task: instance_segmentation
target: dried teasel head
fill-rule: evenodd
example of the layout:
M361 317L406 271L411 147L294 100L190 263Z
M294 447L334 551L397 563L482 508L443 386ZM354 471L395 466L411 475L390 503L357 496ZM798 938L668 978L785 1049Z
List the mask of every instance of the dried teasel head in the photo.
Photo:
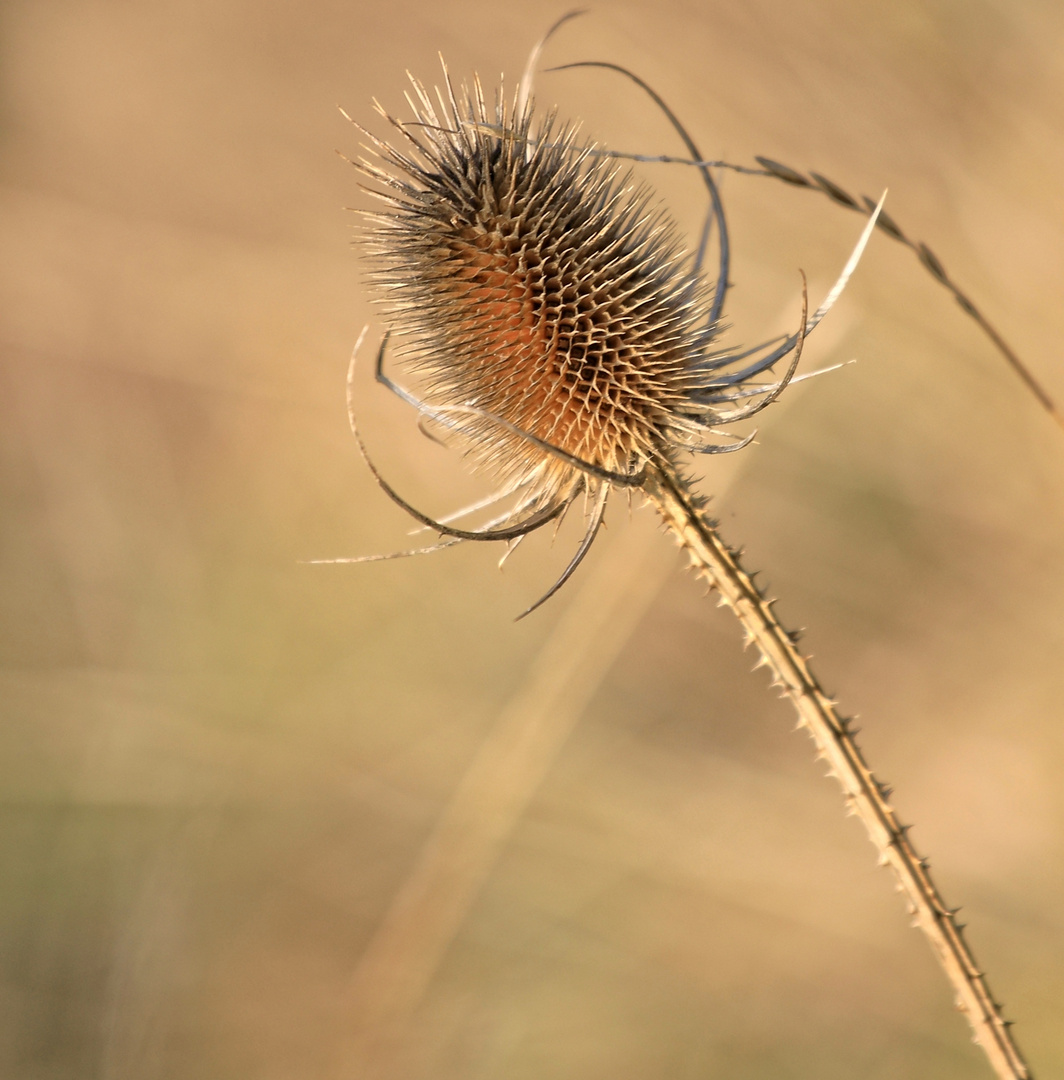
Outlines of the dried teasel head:
M739 449L750 441L722 433L721 426L750 417L775 398L793 375L806 334L824 316L855 264L859 250L825 304L786 340L735 355L716 345L728 276L728 240L719 194L708 169L702 170L711 198L709 225L716 224L721 257L717 284L710 285L651 192L551 112L538 119L524 83L508 98L501 86L489 108L479 80L456 90L444 69L444 86L434 99L413 79L413 121L400 121L378 108L399 134L392 144L369 136L377 160L357 163L384 208L369 212L364 238L375 295L390 329L378 357L377 378L419 411L423 422L497 476L501 496L517 495L516 507L479 530L460 530L425 516L401 499L373 469L384 490L448 544L464 540L515 540L561 515L577 496L589 495L592 506L584 542L548 597L569 577L595 538L611 487L642 487L662 476L676 477L682 452L717 453ZM388 336L397 343L400 357L424 379L424 399L397 385L382 370ZM759 382L759 376L790 354L789 370L778 382ZM693 151L688 135L665 109Z
M423 373L431 401L484 410L460 425L474 455L507 483L535 483L553 498L582 485L584 473L511 429L516 429L611 473L632 474L649 461L669 460L674 445L690 445L709 410L702 394L713 369L716 327L708 323L710 292L681 247L676 229L646 189L632 183L618 163L596 155L551 114L534 128L532 108L502 99L489 111L478 82L461 102L452 91L439 112L419 84L416 126L397 124L407 146L380 150L393 172L376 171L389 212L373 214L366 245L372 261L371 278L409 366Z

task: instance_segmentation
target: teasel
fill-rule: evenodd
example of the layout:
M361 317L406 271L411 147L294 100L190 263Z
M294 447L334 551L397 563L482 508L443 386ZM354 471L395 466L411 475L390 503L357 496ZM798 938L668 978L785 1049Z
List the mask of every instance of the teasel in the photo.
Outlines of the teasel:
M611 491L641 491L655 506L696 570L734 611L783 695L789 698L844 792L848 810L862 819L883 863L893 866L917 926L927 935L979 1043L998 1076L1015 1080L1031 1075L950 909L889 803L890 790L875 778L855 741L855 731L820 684L765 596L720 536L686 470L685 455L739 451L753 439L729 434L728 425L754 417L792 383L805 340L841 294L878 222L883 200L867 206L868 223L833 289L810 315L803 276L801 322L792 334L733 352L718 344L730 270L730 240L712 166L661 98L641 79L618 65L595 63L624 73L653 98L683 140L710 196L707 224L695 255L686 255L675 227L647 188L632 180L614 154L581 139L575 127L535 113L529 88L541 41L512 97L501 88L489 108L479 80L457 90L446 72L436 100L413 78L412 121L397 120L377 106L398 133L395 143L365 133L377 158L356 163L384 208L370 211L363 240L378 304L389 327L377 352L376 379L416 410L425 433L460 446L477 468L497 478L498 492L468 512L512 497L514 505L475 530L432 517L400 496L373 464L357 427L353 398L354 355L347 382L350 425L366 462L385 493L440 540L414 551L327 562L360 562L437 550L466 541L516 541L560 518L579 499L588 505L585 536L559 579L521 618L555 593L570 578L597 536ZM385 371L386 350L394 340L401 360L423 378L423 397L397 383ZM710 229L717 230L718 267L712 287L701 272ZM760 172L793 182L774 161ZM787 369L776 379L766 377L783 360ZM888 217L886 232L900 232Z
M680 480L682 453L724 453L740 449L752 439L730 436L722 427L751 417L772 402L793 377L806 335L827 312L857 260L858 251L825 304L782 343L734 354L717 346L727 278L726 266L712 291L679 242L676 228L648 191L551 114L537 124L531 102L519 88L508 102L502 89L489 110L479 81L457 93L448 77L437 108L422 85L413 81L415 121L390 120L401 135L400 146L373 140L385 167L359 162L387 209L370 213L364 243L379 304L391 328L378 353L377 378L416 409L441 437L453 439L500 483L498 498L517 495L517 507L482 530L461 530L417 512L375 472L386 492L425 525L451 540L515 540L559 517L581 495L592 505L583 542L558 582L526 615L566 581L592 544L612 488L656 490L670 477ZM402 358L425 378L424 400L398 385L383 370L388 339L396 338ZM756 379L790 354L790 366L779 381L759 384Z

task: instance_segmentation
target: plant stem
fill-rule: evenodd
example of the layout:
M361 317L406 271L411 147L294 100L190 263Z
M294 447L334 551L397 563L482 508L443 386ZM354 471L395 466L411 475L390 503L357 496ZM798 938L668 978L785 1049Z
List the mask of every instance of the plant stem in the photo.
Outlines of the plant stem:
M850 811L862 820L883 864L891 864L910 902L914 923L925 933L956 994L958 1008L966 1014L975 1038L1000 1080L1030 1080L1031 1075L981 971L966 944L955 911L947 907L929 873L927 860L919 856L908 838L908 827L900 824L888 800L889 790L875 778L857 745L848 720L840 716L833 701L824 692L790 633L781 626L771 606L740 564L736 553L726 546L685 485L675 474L659 472L646 484L646 491L698 571L736 614L750 642L756 642L762 658L758 666L770 667L783 694L790 698L798 714L799 727L806 727L840 785Z

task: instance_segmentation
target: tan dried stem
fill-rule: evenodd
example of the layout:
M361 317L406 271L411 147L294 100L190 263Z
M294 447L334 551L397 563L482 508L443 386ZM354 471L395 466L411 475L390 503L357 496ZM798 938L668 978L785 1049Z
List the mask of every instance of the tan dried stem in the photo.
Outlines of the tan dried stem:
M927 860L918 854L888 800L886 788L875 778L856 742L848 720L842 717L811 671L807 659L797 650L794 637L783 628L766 599L740 564L737 554L723 543L713 523L699 510L697 501L677 477L659 472L648 483L645 489L695 568L739 618L749 641L756 644L762 656L758 666L767 666L775 675L775 683L796 708L800 727L805 727L842 788L849 810L862 820L883 864L892 866L910 902L914 923L927 937L956 994L958 1008L966 1015L976 1041L1001 1080L1030 1080L1031 1075L983 975L963 937L962 929L930 876Z

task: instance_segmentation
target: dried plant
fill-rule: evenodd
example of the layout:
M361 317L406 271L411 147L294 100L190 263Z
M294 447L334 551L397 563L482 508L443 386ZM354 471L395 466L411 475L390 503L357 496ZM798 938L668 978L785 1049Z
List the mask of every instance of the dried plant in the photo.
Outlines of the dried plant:
M929 938L979 1043L999 1078L1029 1078L1029 1070L950 909L858 747L850 723L822 689L792 634L780 625L768 600L720 537L683 465L686 454L737 451L750 442L725 430L771 404L794 378L803 343L842 292L876 226L909 246L979 324L1059 422L1050 399L924 244L912 242L872 199L858 200L818 174L804 175L764 157L756 169L705 161L683 126L653 90L630 72L611 64L575 65L613 68L637 82L658 104L688 147L689 159L649 158L603 150L580 140L574 128L534 112L530 89L541 41L511 98L500 89L489 107L479 81L457 89L447 75L435 99L414 80L411 122L384 115L399 133L395 145L369 136L378 161L357 163L384 208L369 215L366 242L374 285L388 326L377 355L376 378L416 410L425 433L455 445L500 482L497 494L468 511L507 501L507 508L479 528L463 529L424 514L401 497L373 466L357 430L349 385L351 428L381 489L440 540L414 554L469 541L518 542L583 501L587 522L584 538L559 579L526 615L566 582L595 541L611 491L641 492L652 502L696 569L734 613L842 787L848 810L862 819L883 863L892 866L909 900L914 922ZM839 204L868 214L865 229L835 286L810 316L803 279L801 323L791 335L737 354L719 345L720 321L729 284L730 249L726 218L712 169L724 166L823 191ZM706 228L693 258L685 254L672 224L649 190L630 179L616 158L683 162L700 170L710 201ZM423 398L393 381L384 371L385 348L394 340L406 365L424 376ZM707 284L701 265L713 229L719 258L714 285ZM786 360L786 371L772 380L765 374Z

